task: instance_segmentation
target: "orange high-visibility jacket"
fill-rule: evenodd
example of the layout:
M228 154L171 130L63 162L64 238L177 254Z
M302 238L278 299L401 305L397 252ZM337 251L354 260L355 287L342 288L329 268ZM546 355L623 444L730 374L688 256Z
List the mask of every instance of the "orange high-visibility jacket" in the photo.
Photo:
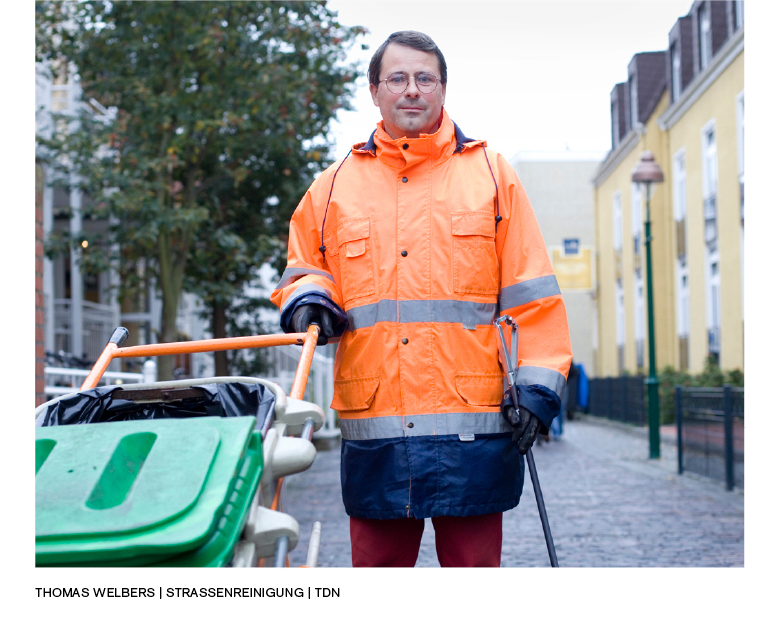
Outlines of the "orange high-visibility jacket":
M505 385L492 322L500 314L510 314L519 325L518 378L522 403L548 426L558 411L572 357L564 305L533 211L522 186L510 164L481 141L466 138L444 112L440 129L433 135L392 140L379 124L368 143L355 146L347 158L331 166L314 182L297 207L290 224L288 265L271 300L282 309L282 327L288 329L291 312L303 302L318 302L333 309L345 326L336 354L333 408L338 410L342 435L342 475L344 499L349 515L371 518L479 514L506 510L517 505L522 487L522 462L517 454L506 464L510 428L499 412Z

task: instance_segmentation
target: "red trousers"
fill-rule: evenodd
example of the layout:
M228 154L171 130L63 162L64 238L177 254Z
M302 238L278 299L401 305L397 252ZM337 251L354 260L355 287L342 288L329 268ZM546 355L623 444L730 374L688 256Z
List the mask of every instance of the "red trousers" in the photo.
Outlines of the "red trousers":
M435 517L431 518L435 532L435 542L438 560L442 567L499 567L502 541L502 512L469 517ZM416 563L424 528L424 519L397 519L385 520L365 519L350 517L350 529L353 567L413 567Z

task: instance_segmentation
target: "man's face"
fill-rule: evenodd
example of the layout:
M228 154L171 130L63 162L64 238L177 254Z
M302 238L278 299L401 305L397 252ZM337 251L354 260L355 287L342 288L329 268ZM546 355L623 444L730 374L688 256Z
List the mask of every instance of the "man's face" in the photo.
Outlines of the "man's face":
M383 54L378 86L369 85L374 104L379 107L384 123L384 129L394 140L402 137L417 138L423 133L432 134L436 131L439 118L444 104L446 87L439 82L432 93L423 93L418 89L413 77L421 73L429 73L440 79L438 60L434 53L420 51L404 45L390 43ZM395 73L404 73L409 81L405 92L397 94L390 92L384 79Z

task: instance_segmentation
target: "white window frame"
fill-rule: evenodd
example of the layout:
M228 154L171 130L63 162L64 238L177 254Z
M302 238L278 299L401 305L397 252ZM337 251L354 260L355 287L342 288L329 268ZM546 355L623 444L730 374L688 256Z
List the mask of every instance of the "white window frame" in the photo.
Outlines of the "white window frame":
M704 71L709 66L711 59L711 18L709 8L706 3L702 3L698 10L698 15L699 61L699 67L700 71Z
M686 160L686 151L683 146L674 154L672 170L673 176L673 203L674 221L680 221L687 217L687 183Z
M677 308L677 331L678 337L689 337L690 331L690 284L689 269L685 258L676 259L675 268L676 272ZM675 221L680 221L685 219L687 215L687 185L686 150L683 146L673 156L672 170L673 192L673 209Z
M719 250L711 251L707 250L705 258L705 314L707 330L715 328L721 331L722 316L720 263ZM713 273L713 265L718 272Z
M613 195L613 249L618 252L622 251L623 245L623 230L622 207L622 200L621 191L617 190Z
M644 283L641 275L641 271L637 269L634 276L634 331L637 350L637 366L644 366L644 354L645 328L644 293Z
M722 321L722 313L720 300L721 280L721 270L720 265L719 252L715 252L710 254L710 262L711 278L710 282L713 293L712 301L713 309L712 324L716 327L720 328ZM717 266L717 272L712 272L713 268Z
M629 76L629 96L630 118L630 128L634 129L639 122L638 115L638 93L637 74Z
M682 87L681 64L681 57L680 40L678 40L673 43L671 51L671 94L672 102L676 101L680 98Z
M631 221L632 239L634 243L633 250L636 255L641 251L641 245L639 241L641 239L642 219L642 186L638 183L632 183L631 188Z
M677 333L679 337L688 337L690 334L690 284L689 269L687 264L677 259L676 268L677 306Z
M721 280L720 273L721 269L717 239L714 243L705 246L704 272L705 290L705 318L708 331L715 328L720 332L722 319L721 312ZM711 119L701 128L702 180L702 192L704 200L715 195L717 209L718 186L717 131L715 120ZM712 141L708 138L712 134ZM716 213L716 222L719 217ZM717 271L713 273L713 267Z
M717 133L715 120L711 119L701 129L702 176L702 194L704 199L718 194L718 171L717 148ZM712 145L708 144L708 135L713 134Z
M744 89L736 96L737 132L738 177L740 185L744 185ZM740 239L740 260L742 307L742 317L744 321L744 278L745 280L744 271L744 205L741 214Z
M626 338L625 319L625 309L624 292L621 279L617 279L615 283L616 315L616 341L618 347L624 347Z
M704 215L706 251L716 250L719 238L718 227L720 223L718 213L720 206L718 198L718 168L717 135L715 120L713 119L705 124L701 132L702 191ZM713 214L714 220L709 217L707 211L708 207L707 202L714 197L715 212Z

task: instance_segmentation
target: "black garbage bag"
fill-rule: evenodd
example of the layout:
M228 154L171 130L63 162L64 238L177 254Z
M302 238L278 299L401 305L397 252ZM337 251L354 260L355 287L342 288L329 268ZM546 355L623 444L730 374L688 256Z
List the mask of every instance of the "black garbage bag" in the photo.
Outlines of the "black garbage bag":
M256 431L266 424L266 420L272 420L275 403L275 398L271 390L262 384L235 382L196 385L188 389L190 396L176 400L176 389L166 390L172 395L172 400L160 402L149 402L130 400L122 397L131 393L136 396L145 390L122 390L121 386L105 386L79 392L71 397L64 398L47 408L41 426L49 426L167 418L189 418L209 416L223 417L256 416ZM193 391L197 391L195 396L191 395Z

